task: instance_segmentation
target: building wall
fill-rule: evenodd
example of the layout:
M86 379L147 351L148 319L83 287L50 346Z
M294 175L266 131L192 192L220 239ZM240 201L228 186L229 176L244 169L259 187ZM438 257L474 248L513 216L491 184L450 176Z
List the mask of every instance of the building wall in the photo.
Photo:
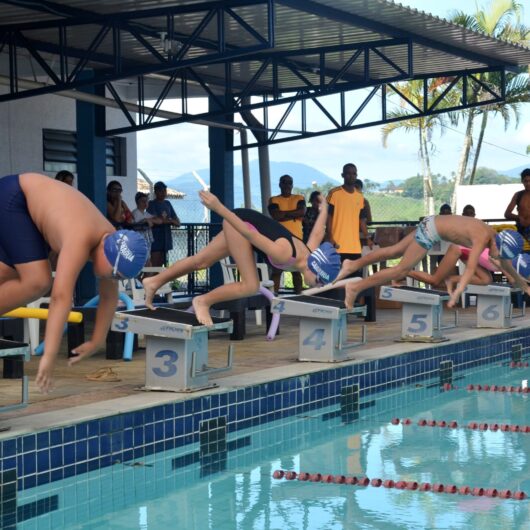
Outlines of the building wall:
M0 139L0 175L4 175L31 171L35 172L44 173L42 129L54 129L76 131L75 107L76 103L74 99L53 95L45 95L15 101L0 103ZM127 146L126 175L122 175L125 191L124 198L132 209L135 205L128 202L133 198L136 187L137 159L136 134L123 135L127 138ZM112 109L107 109L107 123L110 128L128 124L119 111Z

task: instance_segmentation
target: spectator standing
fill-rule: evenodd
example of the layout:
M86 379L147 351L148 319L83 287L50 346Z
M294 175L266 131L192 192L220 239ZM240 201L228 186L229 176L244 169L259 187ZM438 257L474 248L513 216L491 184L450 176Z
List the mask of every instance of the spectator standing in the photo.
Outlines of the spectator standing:
M342 176L344 180L343 185L331 189L327 198L329 206L327 235L336 246L342 262L347 259L354 260L361 257L361 232L371 249L373 243L367 232L365 202L363 195L354 185L357 178L357 169L354 164L349 163L343 166ZM359 270L353 274L361 277L363 270Z
M322 195L320 191L316 190L310 194L309 200L310 206L306 210L305 214L302 220L303 228L303 240L306 244L308 240L319 213L319 209L322 201Z
M130 225L133 221L133 217L131 212L127 205L122 198L122 185L116 180L111 180L107 186L107 219L116 227Z
M55 179L71 186L73 186L74 176L70 171L66 170L61 170L55 175Z
M530 168L525 168L520 175L524 189L515 193L508 206L504 214L506 219L515 221L517 230L527 241L530 239ZM514 208L517 208L517 214L513 213Z
M173 244L171 226L180 226L180 221L170 202L166 199L167 195L167 185L161 181L157 181L154 186L155 199L148 202L147 212L155 216L160 218L162 222L152 228L153 236L153 242L151 248L151 260L152 266L159 267L164 266L167 261L167 252L173 248Z
M293 235L302 240L303 234L302 220L306 212L306 204L303 195L292 195L293 183L293 178L289 175L284 175L280 177L279 184L281 194L270 198L268 207L269 213L273 219L281 223ZM302 275L298 272L292 272L294 292L298 294L302 292L303 286ZM282 270L273 267L271 277L274 283L274 291L278 294L281 278Z
M462 216L471 217L475 217L476 215L475 208L470 204L466 204L468 205L465 205L462 212Z
M148 250L148 255L150 255L153 238L152 227L156 224L162 224L162 219L154 216L147 211L148 199L148 194L141 192L137 192L135 196L136 208L132 212L133 219L134 223L138 223L140 225L136 230L143 236L146 241ZM151 266L150 256L145 266Z
M369 223L373 222L370 204L369 203L367 199L366 199L363 194L364 200L364 207L366 215L366 223ZM354 182L354 186L359 192L363 193L363 181L360 179L356 178Z
M444 204L442 204L439 211L439 215L452 215L452 210L450 205L446 203Z

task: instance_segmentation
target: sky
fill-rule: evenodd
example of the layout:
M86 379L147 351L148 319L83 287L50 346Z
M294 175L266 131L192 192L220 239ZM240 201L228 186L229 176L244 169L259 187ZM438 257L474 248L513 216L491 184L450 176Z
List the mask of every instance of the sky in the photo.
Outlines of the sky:
M315 168L332 178L340 179L341 168L347 161L357 164L359 178L382 182L389 180L401 180L421 173L421 166L418 156L417 134L395 131L389 138L387 148L383 147L380 127L375 126L352 131L326 135L310 139L292 141L269 146L270 161L302 162ZM188 172L205 168L209 166L208 133L206 125L181 124L138 133L138 167L144 170L152 180L169 180ZM503 122L498 118L491 119L487 128L479 164L500 171L522 166L530 167L530 155L526 155L526 148L530 143L530 103L523 106L518 129L514 122L505 130ZM464 135L462 127L449 126L444 129L444 134L435 133L433 140L435 149L431 156L432 171L449 177L456 172ZM401 0L401 4L447 18L454 9L473 13L477 6L486 7L490 1L458 0ZM525 24L530 26L530 3L523 16ZM234 155L234 165L241 165L240 153L236 151ZM248 151L251 160L258 158L256 149Z

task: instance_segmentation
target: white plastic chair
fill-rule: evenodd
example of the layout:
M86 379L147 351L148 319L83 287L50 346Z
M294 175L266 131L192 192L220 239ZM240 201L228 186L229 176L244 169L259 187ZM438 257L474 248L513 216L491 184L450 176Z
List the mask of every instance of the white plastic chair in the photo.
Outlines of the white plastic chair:
M33 318L24 318L23 321L24 342L29 344L31 353L34 354L35 350L40 343L40 320ZM40 308L42 304L50 304L50 297L42 297L35 301L27 304L27 308Z
M135 305L144 305L145 299L145 292L142 284L140 280L136 278L124 279L119 282L119 289L129 295ZM169 304L172 300L172 293L171 284L169 281L158 289L157 294L164 296ZM143 273L158 273L166 269L163 267L144 267L142 270Z

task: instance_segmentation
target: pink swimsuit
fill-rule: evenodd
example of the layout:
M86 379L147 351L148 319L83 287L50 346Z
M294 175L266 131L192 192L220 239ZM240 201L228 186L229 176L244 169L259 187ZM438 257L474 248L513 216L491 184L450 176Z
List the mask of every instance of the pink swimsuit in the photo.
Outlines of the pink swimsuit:
M480 255L479 260L479 265L485 269L491 272L496 272L497 270L493 263L490 262L489 257L489 248L485 248ZM461 246L459 247L461 254L460 259L465 262L467 262L470 253L470 249L466 247Z

